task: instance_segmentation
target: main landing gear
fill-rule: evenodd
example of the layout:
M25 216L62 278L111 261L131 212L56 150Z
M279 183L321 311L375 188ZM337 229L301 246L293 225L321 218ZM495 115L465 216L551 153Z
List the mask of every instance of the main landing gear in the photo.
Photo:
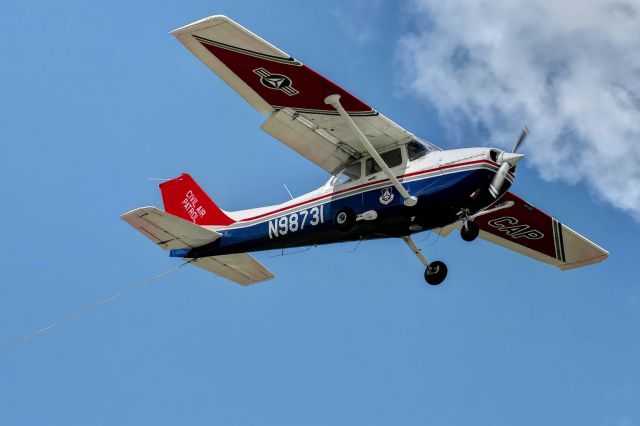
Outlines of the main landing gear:
M441 261L434 261L429 264L426 269L424 275L425 280L428 284L433 285L438 285L443 282L447 275L448 270L446 264Z
M421 251L414 243L410 236L402 237L404 241L419 259L426 267L424 277L426 282L431 285L438 285L443 282L447 275L447 269L446 264L440 261L436 261L429 263L426 258L422 255Z

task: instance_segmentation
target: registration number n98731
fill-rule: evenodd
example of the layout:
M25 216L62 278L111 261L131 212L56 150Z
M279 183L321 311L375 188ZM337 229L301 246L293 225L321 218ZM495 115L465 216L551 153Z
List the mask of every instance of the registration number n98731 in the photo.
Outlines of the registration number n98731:
M314 227L324 222L323 211L323 205L304 210L303 210L276 218L269 221L268 228L269 238L271 239L282 236L302 230L306 227Z

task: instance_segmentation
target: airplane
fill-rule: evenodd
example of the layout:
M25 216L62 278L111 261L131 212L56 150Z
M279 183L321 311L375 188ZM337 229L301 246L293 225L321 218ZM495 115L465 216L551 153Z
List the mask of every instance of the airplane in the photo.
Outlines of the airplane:
M427 260L411 237L416 233L430 230L444 236L458 229L463 240L471 242L479 237L545 263L567 270L603 261L610 255L607 251L509 191L515 179L517 165L525 156L518 151L528 134L526 126L510 152L490 147L480 147L444 150L406 130L342 88L227 17L216 14L171 31L179 41L259 112L269 116L260 128L331 174L331 178L318 189L278 205L227 212L218 207L190 175L185 174L159 184L165 210L151 206L134 209L121 217L173 257L183 258L192 264L242 285L252 285L275 277L248 252L385 238L401 238L425 267L424 278L429 285L440 285L449 273L444 262Z

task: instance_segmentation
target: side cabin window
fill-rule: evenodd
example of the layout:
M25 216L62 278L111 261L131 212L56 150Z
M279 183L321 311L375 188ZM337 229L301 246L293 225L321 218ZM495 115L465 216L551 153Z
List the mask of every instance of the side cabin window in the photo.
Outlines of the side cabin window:
M431 149L415 140L413 140L407 144L407 152L409 161L413 161L418 159L424 156L429 153Z
M398 166L402 164L402 153L401 148L397 148L390 151L380 154L381 157L390 169L391 168ZM372 158L367 158L365 167L366 171L366 175L370 175L381 171L381 169L378 165Z
M357 162L348 166L338 173L331 181L331 185L340 185L359 180L361 176L361 162Z

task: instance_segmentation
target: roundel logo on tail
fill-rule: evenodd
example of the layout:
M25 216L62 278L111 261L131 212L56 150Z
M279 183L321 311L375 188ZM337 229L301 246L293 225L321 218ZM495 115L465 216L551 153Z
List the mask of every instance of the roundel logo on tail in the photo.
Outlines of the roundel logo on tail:
M281 91L285 93L290 96L300 93L292 87L292 80L288 77L284 75L280 74L273 74L268 71L264 68L260 67L252 71L260 77L260 81L262 85L268 88Z

